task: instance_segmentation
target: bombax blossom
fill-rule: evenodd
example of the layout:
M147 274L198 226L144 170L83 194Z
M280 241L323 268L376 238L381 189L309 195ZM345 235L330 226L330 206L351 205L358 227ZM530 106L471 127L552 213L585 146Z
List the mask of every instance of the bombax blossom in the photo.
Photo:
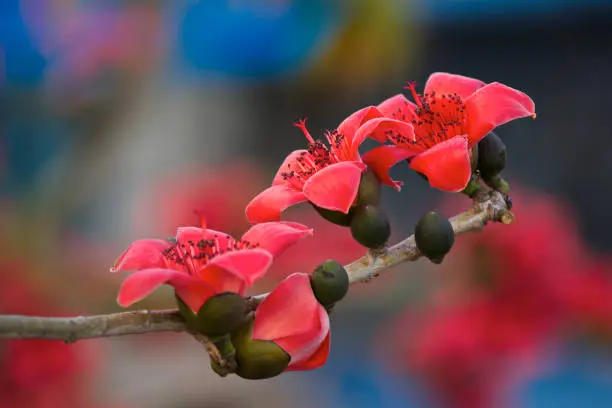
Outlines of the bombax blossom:
M291 358L290 362L285 371L306 370L311 370L324 365L328 357L330 346L330 324L328 315L325 309L317 300L313 292L308 274L300 273L294 273L281 282L262 302L256 310L252 335L253 340L265 340L272 341L282 348Z
M250 229L238 240L224 233L203 227L179 227L175 240L147 239L134 242L119 258L110 272L133 270L137 271L127 277L120 288L118 299L120 305L126 307L144 298L161 285L167 284L173 287L177 296L193 311L197 312L209 298L219 293L230 292L243 295L247 288L266 273L274 258L291 245L304 237L312 234L312 230L301 224L285 222L272 222L256 225Z
M363 173L367 170L367 164L384 183L399 189L402 184L389 179L388 168L394 164L396 155L383 146L375 148L362 158L359 153L358 149L362 142L368 137L384 142L387 138L385 131L391 128L398 129L405 133L412 130L412 125L393 119L385 118L377 108L370 106L357 111L347 118L333 131L326 132L327 144L320 140L315 140L307 130L305 119L295 125L301 129L309 143L308 148L294 151L287 156L277 172L270 187L262 192L251 201L246 209L246 215L251 223L279 220L281 212L292 205L308 201L321 208L347 214L355 202Z
M393 150L394 160L408 159L412 169L426 176L431 186L445 191L456 192L463 190L469 182L472 173L471 162L471 148L496 127L516 119L527 117L535 117L535 104L529 96L522 92L497 82L486 84L479 80L459 75L438 72L431 75L425 85L424 94L418 94L414 82L407 85L416 103L411 102L402 94L398 94L378 104L377 109L387 117L401 121L405 125L395 128L391 127L388 133L388 139L396 146L387 146L386 149ZM371 165L386 162L390 154L378 156Z

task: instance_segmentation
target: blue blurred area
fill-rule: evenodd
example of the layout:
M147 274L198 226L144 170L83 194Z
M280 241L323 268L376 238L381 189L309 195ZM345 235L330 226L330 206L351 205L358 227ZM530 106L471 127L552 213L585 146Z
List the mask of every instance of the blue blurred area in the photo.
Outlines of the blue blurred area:
M339 10L335 1L311 0L289 1L230 2L210 1L200 1L187 7L179 29L179 46L185 61L195 69L225 77L262 78L279 76L304 68L304 63L311 58L330 36L335 25L342 25L339 19Z
M43 57L32 41L30 35L23 19L20 13L20 0L4 0L0 2L0 48L3 52L5 79L4 77L0 83L4 82L21 85L30 84L41 84L46 63Z
M443 22L492 19L497 20L511 20L521 17L533 19L546 17L553 15L570 18L574 17L574 13L581 12L603 7L612 8L612 1L608 0L418 0L417 5L425 11L424 18L435 22Z
M612 357L601 351L593 353L584 347L568 349L560 355L554 370L530 382L524 392L523 403L525 408L543 408L547 407L564 408L604 408L612 406Z

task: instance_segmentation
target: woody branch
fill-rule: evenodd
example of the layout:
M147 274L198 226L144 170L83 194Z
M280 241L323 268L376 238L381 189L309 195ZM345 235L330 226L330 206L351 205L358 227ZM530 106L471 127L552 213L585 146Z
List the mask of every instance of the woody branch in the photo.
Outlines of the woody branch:
M0 315L0 338L25 339L41 339L60 340L69 343L82 339L171 331L178 332L188 332L187 327L177 309L151 311L145 310L90 316L66 317L40 317L13 315ZM450 221L456 235L482 230L488 222L501 222L507 225L513 221L513 216L509 209L505 196L497 191L481 191L474 197L473 206L467 211L452 217ZM345 266L350 283L367 282L385 270L404 262L415 261L422 256L416 245L413 235L379 253L370 253ZM262 294L250 298L250 303L253 308L268 294Z

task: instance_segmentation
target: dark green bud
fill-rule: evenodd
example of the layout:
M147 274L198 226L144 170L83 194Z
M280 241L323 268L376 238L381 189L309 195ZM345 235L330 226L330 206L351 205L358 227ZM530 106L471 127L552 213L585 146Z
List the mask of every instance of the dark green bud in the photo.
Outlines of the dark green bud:
M447 218L443 217L437 213L432 211L424 215L419 221L416 226L414 235L417 247L421 253L431 260L434 264L440 264L453 245L455 235L451 224Z
M496 175L489 178L483 178L483 180L489 187L493 189L501 192L505 194L509 194L510 190L510 186L509 185L501 176L497 175Z
M232 292L226 292L214 296L206 300L196 315L178 296L177 301L181 314L190 328L200 333L210 337L222 336L233 331L244 321L247 311L247 305L246 300L241 296Z
M350 209L348 214L343 213L339 211L331 210L322 208L315 205L311 203L315 209L322 217L328 221L340 226L349 226L353 216L354 212L354 208Z
M500 138L495 133L491 132L478 143L478 169L483 179L485 180L497 175L505 168L507 159L506 147Z
M391 231L389 221L385 212L377 206L371 205L360 205L356 207L355 213L351 222L350 227L353 238L359 243L364 246L371 249L379 249L385 246L390 236Z
M319 265L314 271L310 278L311 285L315 296L319 303L325 307L331 307L345 296L349 288L349 278L347 273L343 266L338 262L334 260L327 260Z
M252 335L254 320L252 316L230 335L236 352L235 356L237 364L236 374L241 377L247 379L262 379L271 378L280 375L289 365L291 358L282 348L272 341L260 340L253 340Z
M380 203L381 189L381 185L379 180L371 168L367 167L369 168L362 174L358 192L357 197L357 204L368 204L377 205Z

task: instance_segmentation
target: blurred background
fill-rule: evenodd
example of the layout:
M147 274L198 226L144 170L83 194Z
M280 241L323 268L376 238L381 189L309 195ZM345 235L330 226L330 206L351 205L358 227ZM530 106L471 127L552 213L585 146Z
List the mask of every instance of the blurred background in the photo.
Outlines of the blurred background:
M508 407L612 407L612 218L609 214L612 141L609 124L612 54L611 0L224 0L3 0L0 4L0 312L45 315L93 314L120 311L114 300L122 277L107 273L116 256L135 238L171 236L177 226L198 223L193 210L204 212L211 226L239 235L247 229L243 206L268 184L285 154L305 144L293 121L307 115L312 133L335 127L351 112L399 93L407 79L423 85L430 72L443 71L504 83L527 93L536 101L537 120L520 120L498 129L510 152L505 176L512 183L517 222L510 226L492 226L483 233L458 238L456 246L441 267L424 260L401 266L368 284L357 285L332 314L332 351L328 364L319 370L256 382L213 375L202 347L187 335L168 334L86 341L70 346L48 341L0 341L0 407L52 408L89 407L178 408L201 407L427 407L475 408ZM290 272L309 271L325 257L347 262L365 253L345 229L325 224L307 206L287 212L286 218L312 225L318 234L283 255L268 278L255 291L267 290ZM411 233L419 217L433 208L450 215L467 208L469 200L435 191L400 164L392 172L406 183L401 195L387 190L383 199L393 221L395 241ZM163 290L134 307L164 308L173 306L171 291Z

